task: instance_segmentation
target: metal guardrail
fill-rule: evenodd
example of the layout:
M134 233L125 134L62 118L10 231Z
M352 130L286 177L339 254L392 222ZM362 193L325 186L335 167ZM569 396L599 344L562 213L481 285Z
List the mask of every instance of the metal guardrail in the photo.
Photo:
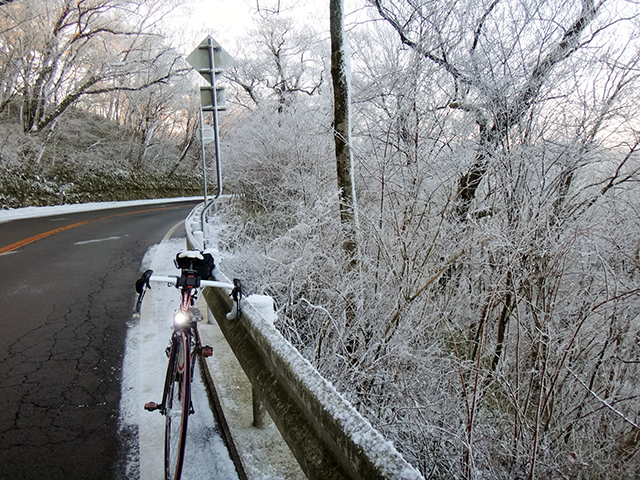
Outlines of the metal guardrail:
M242 303L243 312L241 320L227 320L226 315L232 308L229 290L205 288L203 295L222 332L255 390L262 399L269 414L308 478L321 480L330 479L375 479L412 480L423 479L419 472L404 459L390 442L386 441L313 367L249 302ZM200 225L197 206L185 221L188 248L203 248L191 231ZM215 271L216 280L229 281L221 272Z

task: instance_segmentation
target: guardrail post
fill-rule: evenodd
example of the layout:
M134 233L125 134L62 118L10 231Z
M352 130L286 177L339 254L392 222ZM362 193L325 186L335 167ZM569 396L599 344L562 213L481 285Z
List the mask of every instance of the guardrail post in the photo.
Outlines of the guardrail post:
M256 388L252 387L252 393L253 415L253 425L255 428L262 429L267 425L268 421L266 408L264 403L259 393Z

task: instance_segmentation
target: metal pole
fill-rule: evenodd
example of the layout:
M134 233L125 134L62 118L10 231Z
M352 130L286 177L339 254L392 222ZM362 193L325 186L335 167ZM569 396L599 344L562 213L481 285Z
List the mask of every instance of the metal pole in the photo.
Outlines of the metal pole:
M215 74L214 49L211 38L208 39L209 51L209 59L211 67L211 82L213 89L213 115L214 131L215 143L216 163L217 171L218 191L215 199L220 197L222 190L221 168L220 153L219 131L218 120L218 111L217 92Z
M200 133L201 149L202 165L203 173L204 195L204 206L206 206L208 201L207 188L206 164L205 157L205 151L204 134L203 125L204 127L203 118L203 111L201 105L199 110L200 116ZM201 214L201 230L203 233L203 243L204 241L204 216L205 215ZM203 210L204 213L204 207Z
M209 60L213 102L213 115L216 163L218 188L216 196L207 204L206 191L206 183L205 186L205 204L201 213L201 223L203 234L203 247L206 247L206 238L204 234L204 220L206 212L221 195L222 191L221 164L220 157L219 127L218 126L218 108L216 82L215 75L214 50L212 38L208 38L208 46ZM202 130L202 107L200 108L201 116L201 132ZM204 144L202 141L203 158L204 163Z
M253 419L253 424L252 424L255 428L262 429L266 426L268 422L267 411L262 398L256 388L252 387L252 397Z

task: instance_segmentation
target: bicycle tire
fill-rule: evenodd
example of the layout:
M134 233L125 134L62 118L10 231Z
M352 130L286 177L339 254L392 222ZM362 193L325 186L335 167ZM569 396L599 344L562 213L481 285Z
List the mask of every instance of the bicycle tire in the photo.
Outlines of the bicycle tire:
M186 332L182 331L174 337L172 348L176 349L172 364L171 382L169 386L165 409L165 480L180 480L184 459L188 421L191 405L191 374L190 339Z

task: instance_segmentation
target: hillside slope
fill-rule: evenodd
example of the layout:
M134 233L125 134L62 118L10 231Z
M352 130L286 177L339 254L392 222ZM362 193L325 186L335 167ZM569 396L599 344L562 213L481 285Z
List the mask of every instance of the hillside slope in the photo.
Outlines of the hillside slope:
M0 179L0 209L74 203L197 195L202 191L202 171L197 167L198 159L188 154L176 169L179 153L178 141L168 138L144 151L141 135L136 131L109 121L102 117L79 110L70 110L51 131L27 134L22 131L17 109L12 109L0 119L0 165L2 172Z

